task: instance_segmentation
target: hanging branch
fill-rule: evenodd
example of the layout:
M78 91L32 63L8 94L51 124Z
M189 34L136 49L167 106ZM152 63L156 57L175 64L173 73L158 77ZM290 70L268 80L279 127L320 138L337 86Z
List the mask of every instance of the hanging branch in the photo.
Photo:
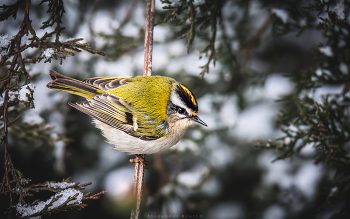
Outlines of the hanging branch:
M144 56L144 70L143 75L146 76L151 76L152 66L152 61L153 43L153 39L154 19L154 11L155 1L153 0L148 0L147 3L146 21L145 36L145 41L144 45L145 49Z
M153 40L154 18L155 0L148 0L147 3L146 20L145 37L145 41L144 45L145 49L144 56L144 69L143 76L151 76L152 66L152 62ZM142 198L143 187L144 171L147 167L147 162L144 153L140 155L136 155L136 159L132 159L135 161L134 184L133 192L136 198L136 205L133 209L131 213L131 219L138 219L140 216L140 210Z
M8 149L8 109L9 91L9 87L11 78L11 74L15 67L17 62L17 60L21 54L17 53L13 57L11 65L7 73L8 73L8 79L4 82L3 87L5 87L5 90L3 106L3 123L4 127L3 136L1 140L4 144L4 151L5 149L4 156L4 168L5 170L3 182L4 187L6 187L8 194L9 192L10 201L12 204L12 195L10 178L9 173L13 173L13 168L11 168L12 163L9 156ZM31 0L28 0L26 4L24 19L20 27L20 29L18 33L15 38L17 40L16 45L16 51L20 50L21 42L21 37L23 36L31 22L29 18L29 9L31 4Z

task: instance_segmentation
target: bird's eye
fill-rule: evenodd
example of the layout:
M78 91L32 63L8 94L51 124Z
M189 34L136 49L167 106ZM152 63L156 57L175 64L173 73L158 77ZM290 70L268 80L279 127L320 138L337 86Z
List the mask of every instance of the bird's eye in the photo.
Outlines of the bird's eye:
M177 109L177 111L178 113L183 114L185 113L185 109L184 109L180 107Z

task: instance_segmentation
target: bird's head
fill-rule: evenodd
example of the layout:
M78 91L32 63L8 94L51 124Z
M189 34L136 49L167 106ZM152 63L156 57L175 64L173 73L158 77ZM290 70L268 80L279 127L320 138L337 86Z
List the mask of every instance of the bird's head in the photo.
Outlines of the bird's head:
M207 124L201 120L198 116L198 106L195 98L191 91L182 84L177 84L172 87L167 110L168 122L181 124L181 125L186 127L186 128L196 122L202 125L207 126Z

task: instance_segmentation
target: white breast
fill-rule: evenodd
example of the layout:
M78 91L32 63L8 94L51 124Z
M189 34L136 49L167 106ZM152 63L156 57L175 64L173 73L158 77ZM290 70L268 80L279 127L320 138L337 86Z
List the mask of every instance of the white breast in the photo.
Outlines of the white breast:
M125 152L129 154L151 154L159 152L168 149L177 143L183 136L190 125L194 123L192 122L194 121L185 119L184 120L180 120L176 123L182 123L175 125L170 125L169 129L169 133L165 136L155 140L146 141L129 135L124 132L119 130L99 121L95 119L93 121L97 128L101 129L104 136L107 140L107 142L113 145L118 150Z

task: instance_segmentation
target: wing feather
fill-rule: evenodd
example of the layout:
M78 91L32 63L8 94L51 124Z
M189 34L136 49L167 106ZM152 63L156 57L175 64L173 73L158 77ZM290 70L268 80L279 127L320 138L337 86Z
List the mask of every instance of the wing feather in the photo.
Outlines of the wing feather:
M132 81L132 78L130 77L99 77L95 78L85 79L83 82L96 86L100 88L105 91L107 91L115 89L128 83Z
M123 99L112 94L105 93L101 95L97 95L92 99L87 101L75 102L70 102L69 105L83 112L104 123L120 130L132 136L139 138L143 140L154 140L160 138L158 137L145 135L146 132L142 128L134 130L133 109Z
M95 118L96 119L113 127L123 131L129 134L129 132L133 129L132 125L128 124L127 120L123 118L122 114L117 111L112 111L110 107L103 102L97 98L95 97L94 99L89 101L75 102L70 102L69 105Z

